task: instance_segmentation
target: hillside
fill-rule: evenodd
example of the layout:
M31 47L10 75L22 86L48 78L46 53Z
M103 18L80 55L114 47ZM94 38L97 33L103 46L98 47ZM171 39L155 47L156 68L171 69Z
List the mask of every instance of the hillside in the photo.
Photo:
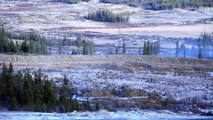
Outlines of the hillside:
M11 119L40 119L44 120L49 119L94 119L98 118L109 119L175 119L211 119L213 114L213 4L212 0L0 0L0 119L6 120Z

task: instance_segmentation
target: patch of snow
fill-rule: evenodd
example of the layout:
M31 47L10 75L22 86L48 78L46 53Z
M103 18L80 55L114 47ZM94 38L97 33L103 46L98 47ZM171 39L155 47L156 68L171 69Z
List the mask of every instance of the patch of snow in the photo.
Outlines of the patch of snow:
M114 112L110 112L103 110L101 110L97 112L77 112L58 114L60 113L49 113L29 112L0 112L0 119L5 120L59 120L64 119L62 120L79 119L98 119L125 120L152 120L169 119L173 120L182 119L206 119L208 120L213 119L213 117L200 116L194 115L187 115L177 114L170 111L132 111L126 112L122 111Z

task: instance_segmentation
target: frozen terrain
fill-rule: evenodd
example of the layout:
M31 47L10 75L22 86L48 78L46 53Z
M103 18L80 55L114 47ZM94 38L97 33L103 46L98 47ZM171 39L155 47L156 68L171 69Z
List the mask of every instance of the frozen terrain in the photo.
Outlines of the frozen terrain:
M168 111L135 111L125 112L121 111L115 112L110 112L103 110L102 110L98 112L76 112L63 114L55 113L46 113L26 112L0 112L0 119L3 120L59 120L82 119L90 119L95 120L99 119L118 120L160 120L164 119L169 120L181 120L185 119L190 120L209 120L213 119L213 117L200 116L194 115L190 115L178 114Z
M210 44L205 50L203 55L205 59L190 59L198 57L198 38L202 32L213 33L213 8L199 8L194 10L180 9L167 10L159 11L145 10L139 7L132 7L124 5L99 3L99 0L93 0L89 2L81 2L77 4L69 4L61 2L55 2L52 0L29 0L25 1L13 0L10 1L0 0L0 24L4 24L6 30L12 34L19 34L33 32L38 33L42 36L56 40L62 39L65 35L68 39L74 39L78 36L82 36L82 38L90 39L95 42L96 48L101 55L87 56L78 55L74 56L69 55L69 51L63 50L64 55L10 55L0 54L0 68L3 63L9 64L11 62L14 66L14 71L29 69L32 73L40 69L48 78L53 80L57 86L61 85L65 75L71 82L70 86L75 94L73 98L79 102L80 110L82 107L82 103L89 99L93 110L96 103L100 103L100 109L105 109L97 112L89 112L85 111L62 114L55 113L17 112L9 112L6 110L0 110L0 120L53 120L62 119L66 120L73 119L114 119L118 120L141 119L167 119L171 120L190 119L213 119L213 117L204 116L209 112L213 113L213 48ZM144 56L138 54L138 50L146 40L161 42L161 49L158 56L169 56L175 57L175 52L176 42L179 41L186 44L186 49L189 49L185 56L191 58L172 58L166 57ZM103 23L85 19L84 16L90 12L94 12L101 9L108 9L117 14L124 15L129 15L130 19L129 23ZM127 46L127 55L103 55L104 53L108 54L112 48L114 53L116 47L122 46L124 41ZM177 57L184 57L181 50Z
M163 11L155 11L145 10L141 8L132 7L123 5L118 5L102 3L98 3L96 0L92 2L81 2L77 4L69 4L57 2L54 2L50 0L31 0L27 1L7 1L1 4L0 5L0 23L4 23L6 28L10 31L15 33L26 32L38 32L44 35L55 34L60 36L64 36L66 34L70 35L74 33L77 34L81 34L85 32L90 33L97 33L118 34L129 34L152 35L158 35L166 37L173 37L177 38L182 37L198 37L202 31L212 32L213 24L212 25L213 12L213 8L200 8L194 11L178 9ZM128 24L106 23L97 22L86 20L85 21L84 16L88 14L88 12L93 12L100 9L109 9L115 13L127 15L128 13L130 16L130 21Z
M65 36L70 39L74 39L78 36L81 36L87 39L90 39L95 42L98 54L107 54L115 52L115 47L121 46L123 41L127 44L127 54L138 54L139 48L142 47L145 40L155 41L160 39L161 45L161 50L158 56L165 56L176 57L175 53L176 41L192 41L187 46L187 51L185 56L181 49L179 57L184 57L197 58L198 52L197 40L202 32L213 33L213 8L204 8L202 7L195 10L182 9L164 10L158 11L148 10L138 7L132 7L124 5L104 3L101 3L97 0L93 0L89 2L81 2L77 4L68 4L61 2L54 2L51 0L30 0L28 1L6 1L0 4L0 24L3 23L6 29L13 34L18 34L32 32L38 33L50 39L54 38L61 39ZM115 13L123 15L129 15L130 19L129 23L108 23L96 22L91 20L87 20L83 17L90 12L94 12L101 9L108 9ZM212 47L202 51L203 58L213 59L213 49ZM65 50L63 54L70 54L70 51ZM50 53L56 54L57 50L56 50Z
M0 62L13 62L15 71L19 70L23 70L27 68L32 72L40 69L48 78L53 79L56 84L60 86L65 74L70 81L72 88L74 88L79 97L75 98L79 101L85 101L89 99L91 103L100 102L102 108L108 109L113 111L116 109L115 104L116 100L121 109L130 110L136 108L146 109L150 108L165 108L165 103L167 108L176 111L174 112L187 111L185 112L205 113L213 109L213 77L211 74L213 71L213 60L203 60L189 59L143 56L113 55L105 56L99 55L101 56L28 56L6 55L1 55ZM168 99L173 101L164 103Z

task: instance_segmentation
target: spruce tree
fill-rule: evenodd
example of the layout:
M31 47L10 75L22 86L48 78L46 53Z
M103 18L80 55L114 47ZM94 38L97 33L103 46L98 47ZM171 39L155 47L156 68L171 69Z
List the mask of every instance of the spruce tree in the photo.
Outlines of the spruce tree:
M178 57L179 45L179 41L176 41L176 57Z
M96 109L97 111L101 109L100 108L98 101L96 104Z
M23 103L24 105L23 97L24 99L24 93L23 88L24 84L23 75L21 70L20 69L16 75L15 74L15 79L16 79L14 83L14 93L17 99L18 103L22 105Z
M18 105L16 97L13 97L12 100L12 102L9 108L10 111L14 111L18 110Z
M65 75L63 81L63 85L60 89L60 91L59 95L60 93L59 101L62 111L60 112L67 112L68 111L70 106L67 104L69 104L69 100L71 100L71 88L67 85L69 85L69 81L66 77Z
M13 75L13 67L12 63L10 63L7 76L6 83L6 88L7 98L8 100L12 99L13 93L14 92L13 89L13 84L14 80Z
M26 73L25 73L26 75L24 77L24 84L23 88L24 92L24 96L23 100L24 102L25 110L33 111L34 109L34 100L33 102L34 98L33 89L33 84L32 86L33 82L32 77L30 74L29 70L28 69Z
M2 69L2 73L0 78L1 82L0 80L1 85L0 83L1 87L0 85L0 91L1 99L2 101L6 101L7 99L7 92L6 88L7 90L6 84L8 71L7 67L5 63L3 63Z
M126 45L123 41L123 46L122 44L123 50L123 54L127 53L126 52Z
M44 102L47 106L47 110L44 110L49 112L51 109L55 108L53 106L57 105L56 104L56 97L54 92L55 92L52 83L53 85L52 81L46 80L44 81L43 92L43 98Z
M40 69L34 76L36 77L34 77L33 88L33 92L34 96L33 98L33 102L35 106L35 110L38 111L40 111L42 107L43 99L44 99L42 94L43 92L43 87L42 89L43 85L42 78L43 77Z
M199 48L198 57L200 59L202 59L202 54L201 47Z
M143 55L147 55L147 41L144 41L143 54Z

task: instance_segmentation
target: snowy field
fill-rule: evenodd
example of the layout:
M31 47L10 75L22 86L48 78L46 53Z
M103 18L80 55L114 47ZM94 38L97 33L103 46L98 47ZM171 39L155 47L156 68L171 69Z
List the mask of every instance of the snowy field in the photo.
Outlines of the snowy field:
M186 115L178 114L167 111L155 111L157 112L151 111L135 111L125 112L121 111L115 112L110 112L103 110L102 110L98 112L76 112L60 114L58 113L47 113L27 112L0 112L0 119L3 120L63 120L82 119L98 119L121 120L159 120L163 119L170 120L181 120L185 119L190 120L212 120L213 118L213 117L203 116L190 115Z
M64 37L64 35L69 36L74 33L83 34L85 31L88 35L90 32L99 34L103 33L112 35L113 34L117 35L121 33L129 34L152 35L160 35L166 37L173 37L177 38L182 37L198 37L202 31L212 32L212 28L213 8L200 8L194 11L179 9L161 11L157 11L145 10L142 8L132 7L124 5L107 4L103 3L99 3L95 0L92 2L81 2L77 4L66 4L58 2L52 2L48 0L32 0L28 1L8 1L4 3L0 4L0 23L4 23L6 29L13 33L26 32L38 32L43 35L48 35L54 33L58 35L50 37ZM107 23L97 22L89 20L84 19L84 16L90 12L94 12L100 9L108 9L115 13L126 15L130 15L130 22L127 24Z

